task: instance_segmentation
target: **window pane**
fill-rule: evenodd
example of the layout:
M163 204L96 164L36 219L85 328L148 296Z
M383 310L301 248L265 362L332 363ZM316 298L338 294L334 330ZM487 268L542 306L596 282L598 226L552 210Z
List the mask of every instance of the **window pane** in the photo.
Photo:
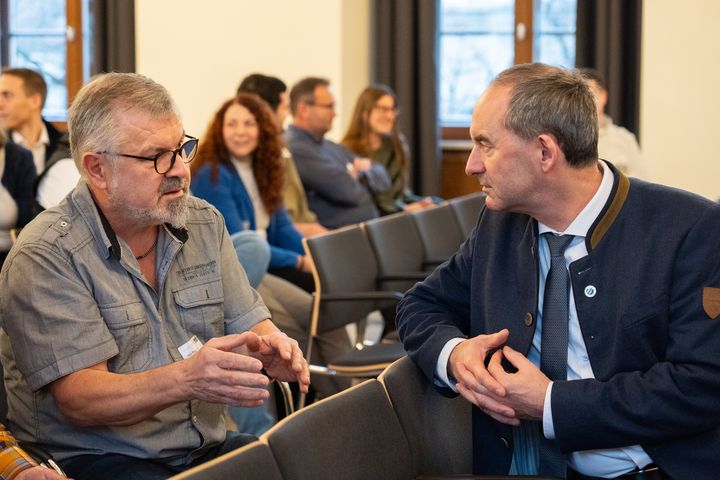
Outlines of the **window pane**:
M441 42L440 101L440 123L447 126L460 125L465 126L469 125L474 105L485 88L498 73L513 64L514 52L513 35L443 35Z
M485 0L481 2L474 0L443 0L440 18L440 27L443 32L464 32L511 33L514 29L514 0Z
M11 66L29 68L41 72L48 85L48 96L43 111L43 116L49 120L65 120L67 104L65 38L64 36L44 36L40 37L32 36L11 37L10 44L10 62Z
M464 126L469 125L473 107L478 97L497 73L512 65L514 57L514 0L506 0L443 0L440 13L440 65L439 76L440 90L439 115L441 124L447 126L459 125Z
M558 66L573 67L575 62L576 0L535 0L534 22L533 55L533 60Z
M54 33L64 33L66 24L66 0L11 0L9 5L10 21L10 32L11 34L23 31L31 30L41 30Z

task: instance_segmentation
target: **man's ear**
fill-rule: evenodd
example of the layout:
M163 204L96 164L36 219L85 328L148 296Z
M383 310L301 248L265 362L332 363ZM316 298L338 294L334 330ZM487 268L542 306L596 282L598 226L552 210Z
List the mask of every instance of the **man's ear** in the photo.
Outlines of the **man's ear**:
M556 138L553 134L547 133L543 133L538 136L537 139L540 146L541 154L541 168L545 173L555 167L563 156L562 150L561 150Z
M108 175L109 173L110 167L106 158L102 155L90 152L86 152L82 158L82 164L87 175L88 182L96 188L106 190L109 179Z
M29 97L31 104L37 111L41 111L42 107L42 98L40 93L35 93L29 96Z

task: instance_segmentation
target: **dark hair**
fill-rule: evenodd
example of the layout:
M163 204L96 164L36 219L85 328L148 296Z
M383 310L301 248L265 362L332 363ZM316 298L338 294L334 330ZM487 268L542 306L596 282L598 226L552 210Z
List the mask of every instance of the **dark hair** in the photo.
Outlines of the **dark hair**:
M598 122L595 101L585 79L578 70L569 70L538 63L516 65L500 73L493 81L491 86L506 86L511 88L511 95L504 122L505 127L523 139L529 140L543 133L549 133L555 136L570 166L583 167L597 160Z
M283 81L276 77L255 73L244 78L238 88L237 93L253 93L257 95L267 103L273 111L277 110L280 103L280 98L282 93L287 91L287 86Z
M327 87L331 83L327 79L316 77L307 77L297 82L292 88L290 92L290 108L293 115L295 115L297 111L297 106L300 102L311 103L315 100L314 95L315 89L319 86Z
M354 153L361 156L370 157L372 153L370 142L370 137L369 115L379 99L385 96L392 97L395 108L399 107L396 94L390 87L380 84L376 84L367 87L361 92L356 102L349 126L341 143ZM406 149L398 132L396 122L389 136L397 160L400 166L404 167L407 161Z
M607 91L607 85L606 81L604 77L598 70L591 68L580 68L579 71L586 79L594 81L601 89Z
M206 133L199 145L197 157L190 165L193 173L206 164L210 164L212 182L217 183L219 175L219 169L218 165L222 164L231 169L235 168L230 159L230 154L223 138L223 125L226 112L234 104L240 105L248 109L257 122L259 131L258 143L257 147L251 154L252 169L263 204L267 210L271 214L280 208L282 200L282 188L284 180L284 167L281 155L282 147L278 129L272 112L267 104L255 94L239 93L236 97L226 101L213 116Z
M36 94L40 94L41 98L41 109L44 105L47 97L47 85L41 74L34 70L23 68L17 68L7 67L2 70L3 74L19 77L23 82L23 88L27 97Z

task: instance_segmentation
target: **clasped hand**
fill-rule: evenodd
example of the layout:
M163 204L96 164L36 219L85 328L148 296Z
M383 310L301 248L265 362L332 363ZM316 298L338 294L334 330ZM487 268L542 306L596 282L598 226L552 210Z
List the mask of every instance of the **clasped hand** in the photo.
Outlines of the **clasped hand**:
M480 335L461 342L453 350L449 359L449 369L457 381L457 389L462 396L499 422L511 425L519 425L521 419L528 420L541 420L545 396L550 380L531 362L522 354L507 346L500 348L508 338L509 332L506 328L499 332L489 335ZM501 363L504 358L518 370L514 373L507 373ZM486 357L493 349L498 349L492 354L486 368Z

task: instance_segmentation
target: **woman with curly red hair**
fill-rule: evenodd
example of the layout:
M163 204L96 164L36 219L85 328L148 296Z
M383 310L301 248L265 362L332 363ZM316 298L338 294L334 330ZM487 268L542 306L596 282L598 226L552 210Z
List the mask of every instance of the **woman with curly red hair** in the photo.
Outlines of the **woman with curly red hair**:
M310 271L310 266L304 255L301 234L297 231L282 204L283 175L282 144L274 117L268 106L256 95L242 93L225 102L215 114L199 147L196 159L191 166L193 194L210 202L224 215L229 234L247 230L254 230L267 239L271 250L270 266L271 270L287 278L283 271L291 270Z

